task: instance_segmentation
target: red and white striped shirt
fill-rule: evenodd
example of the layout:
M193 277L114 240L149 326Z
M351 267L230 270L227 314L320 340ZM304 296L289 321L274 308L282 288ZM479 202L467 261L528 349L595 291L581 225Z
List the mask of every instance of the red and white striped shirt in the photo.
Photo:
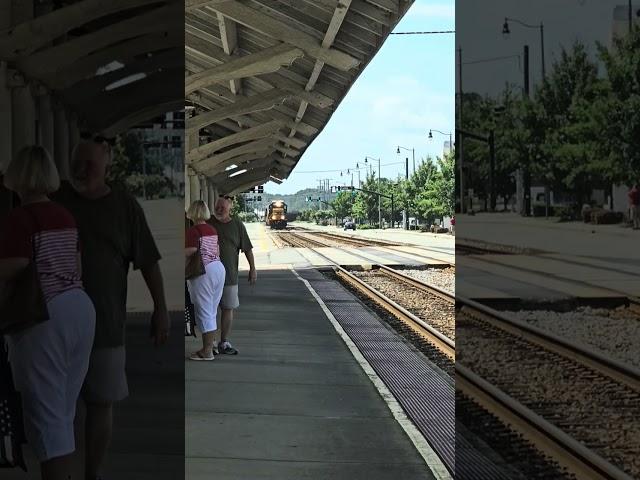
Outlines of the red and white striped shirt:
M9 213L0 232L0 258L32 258L35 251L35 259L44 295L47 301L66 291L77 288L83 288L78 267L79 238L74 217L64 208L55 202L39 202L16 208Z
M199 244L202 258L205 266L214 261L219 261L220 257L217 231L210 224L200 224L191 227L186 231L185 238L186 247L197 248Z

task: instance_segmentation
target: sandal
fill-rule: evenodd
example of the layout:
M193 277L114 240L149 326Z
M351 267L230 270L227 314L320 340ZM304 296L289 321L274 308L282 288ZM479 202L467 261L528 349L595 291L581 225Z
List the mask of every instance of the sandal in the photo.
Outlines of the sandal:
M190 360L199 361L212 361L216 358L214 356L208 357L203 356L201 352L199 351L193 353L188 357Z

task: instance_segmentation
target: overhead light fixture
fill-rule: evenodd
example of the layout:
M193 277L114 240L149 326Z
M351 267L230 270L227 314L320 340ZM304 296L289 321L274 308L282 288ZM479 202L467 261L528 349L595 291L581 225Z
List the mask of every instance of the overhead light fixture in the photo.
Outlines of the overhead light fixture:
M274 183L281 184L283 183L283 180L279 178L274 176L275 175L270 175L270 180L274 182Z
M115 90L116 89L143 79L147 77L146 73L137 73L118 80L110 84L105 87L105 91Z
M231 170L238 167L237 166L237 165L234 164L230 166L225 169L225 171Z
M229 178L240 175L248 171L246 170L248 169L244 169L237 172L235 172L229 175Z
M110 63L100 67L97 70L95 75L100 76L110 72L118 70L124 67L124 64L120 62L116 61L114 61L110 62Z

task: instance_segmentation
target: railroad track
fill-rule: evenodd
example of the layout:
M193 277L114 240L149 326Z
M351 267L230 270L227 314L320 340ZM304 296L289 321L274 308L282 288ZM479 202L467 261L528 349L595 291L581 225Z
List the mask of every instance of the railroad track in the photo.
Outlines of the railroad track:
M272 235L272 238L279 237L279 241L282 241L294 247L303 248L327 247L334 248L339 248L329 243L325 243L319 240L310 238L309 236L290 231ZM404 252L397 249L402 248L397 244L391 245L379 245L379 247L384 248L388 250L397 256L402 256L402 254L409 255L427 260L436 261L450 267L455 267L454 263L448 262L436 257L424 255L417 253ZM349 254L360 258L370 263L374 263L371 258L364 255L353 252L348 252ZM356 246L366 246L368 241L363 240L364 244ZM317 232L308 231L308 233L315 235ZM322 255L323 257L327 258L326 256Z
M467 343L455 365L457 389L494 415L579 478L598 479L631 479L640 476L640 439L632 434L627 437L623 432L640 430L640 371L582 346L507 316L478 303L458 296L456 300L460 310L456 320L459 341Z

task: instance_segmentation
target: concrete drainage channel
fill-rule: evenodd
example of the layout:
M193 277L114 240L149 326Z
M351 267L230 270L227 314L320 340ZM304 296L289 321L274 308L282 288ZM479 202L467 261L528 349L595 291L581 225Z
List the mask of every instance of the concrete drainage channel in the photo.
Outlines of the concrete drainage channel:
M336 275L333 269L322 269L322 273L317 270L303 270L298 273L309 282L321 297L333 315L393 395L453 477L455 470L455 408L454 385L452 377L409 342L399 340L397 334L387 325L349 293L345 287L336 281ZM440 353L441 360L448 363L450 371L453 363ZM346 302L347 296L352 301Z

